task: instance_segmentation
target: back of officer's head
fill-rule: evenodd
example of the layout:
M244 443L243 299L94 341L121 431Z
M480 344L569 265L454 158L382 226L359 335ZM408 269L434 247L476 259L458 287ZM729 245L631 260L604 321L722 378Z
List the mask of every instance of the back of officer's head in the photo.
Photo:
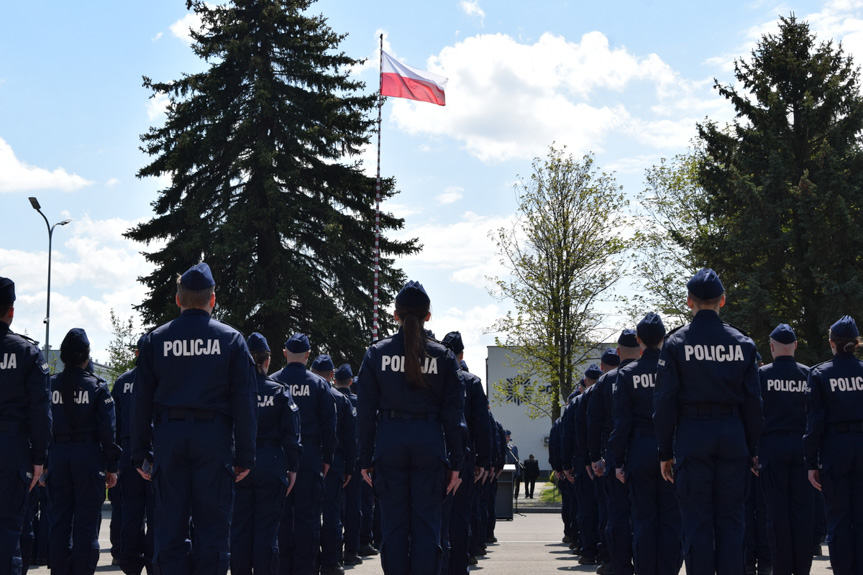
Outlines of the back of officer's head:
M284 354L288 363L301 363L305 364L310 354L310 341L306 335L298 332L291 335L286 341L284 347Z
M409 280L395 298L395 317L402 327L405 347L405 377L410 385L418 387L425 387L426 383L421 368L421 358L426 357L425 348L426 337L422 327L429 317L430 311L430 298L421 283Z
M830 328L829 337L833 350L836 355L853 355L859 343L859 332L854 319L850 316L846 315L835 322Z
M345 363L335 370L334 377L334 382L337 387L346 388L350 386L353 380L353 373L350 364Z
M621 333L618 339L618 353L621 360L632 360L637 359L640 355L641 349L637 337L636 330L630 329L624 329Z
M247 346L256 366L256 370L260 373L266 375L271 357L271 351L269 347L267 339L263 335L258 332L254 332L247 338Z
M725 303L725 290L717 273L713 270L709 268L703 268L697 272L687 283L688 295L687 303L691 309L696 312L705 309L711 309L717 312Z
M785 356L794 356L797 346L797 338L792 328L787 324L780 324L769 334L771 353L774 358Z
M194 309L211 310L214 303L215 283L209 266L202 261L188 270L177 279L177 303L184 309Z
M648 349L653 349L661 346L664 337L666 333L665 327L659 315L653 312L649 312L637 325L636 332L638 338L643 346Z
M83 368L90 362L90 343L86 333L82 328L73 328L67 333L62 342L60 348L61 352L60 357L66 368L74 367Z
M16 298L15 293L15 286L12 280L8 278L0 277L0 320L7 324L11 323L14 303Z
M322 354L315 358L312 364L311 369L312 372L328 381L332 380L334 376L335 368L334 364L330 356L325 354Z

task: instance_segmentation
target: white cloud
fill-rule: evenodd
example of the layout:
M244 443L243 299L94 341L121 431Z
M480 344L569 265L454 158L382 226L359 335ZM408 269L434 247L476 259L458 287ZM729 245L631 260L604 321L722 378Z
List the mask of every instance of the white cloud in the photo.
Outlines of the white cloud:
M113 187L119 184L119 180L116 178L110 178L106 183L107 188L108 187Z
M461 199L462 200L464 188L452 186L446 188L443 193L436 196L435 199L439 204L445 205L454 203Z
M154 42L158 41L163 36L163 32L158 32L152 39L151 37L151 41Z
M630 135L658 120L658 135L642 138L645 144L660 147L684 147L691 136L691 129L686 133L663 118L653 118L672 112L690 125L706 110L718 106L707 82L694 82L683 79L655 54L633 55L623 47L611 47L606 35L591 31L575 43L546 32L535 44L524 44L502 33L473 36L446 48L428 60L426 68L449 78L446 108L400 99L392 99L391 120L407 133L447 137L460 141L468 152L487 163L540 156L552 141L566 145L576 154L602 150L603 143L615 132ZM644 118L627 108L626 102L633 99L634 94L643 109Z
M193 12L189 12L184 17L170 25L169 29L173 35L187 44L191 45L193 41L190 29L199 32L202 30L203 24L201 17L197 14Z
M54 171L26 164L17 158L11 146L0 137L0 193L45 190L74 191L94 183L76 174L69 174L65 169L57 167Z
M486 345L494 345L494 337L484 332L506 313L497 303L483 306L464 307L455 301L455 304L445 308L435 308L433 302L432 317L427 327L433 331L438 339L442 339L448 333L452 331L460 331L465 348L464 358L471 372L485 379L484 360L487 356Z
M148 99L146 106L147 115L149 120L152 121L165 114L170 101L169 96L165 93L159 92Z
M484 21L485 13L479 5L478 0L461 0L460 6L464 13L469 16L478 18L480 27L484 27Z
M388 39L388 32L383 29L376 29L373 39L373 47L370 55L366 57L364 62L350 68L350 73L357 76L370 69L378 70L380 65L380 47L382 41L383 47L383 51L392 56L397 57ZM375 85L370 87L377 91L377 78L375 78ZM381 42L381 35L384 35Z

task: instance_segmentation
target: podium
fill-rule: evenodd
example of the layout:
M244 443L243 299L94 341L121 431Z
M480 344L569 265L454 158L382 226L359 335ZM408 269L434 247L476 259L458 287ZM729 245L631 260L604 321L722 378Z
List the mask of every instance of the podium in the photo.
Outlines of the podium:
M505 464L501 473L497 480L497 493L495 503L495 512L497 520L513 520L513 503L515 468L515 464Z

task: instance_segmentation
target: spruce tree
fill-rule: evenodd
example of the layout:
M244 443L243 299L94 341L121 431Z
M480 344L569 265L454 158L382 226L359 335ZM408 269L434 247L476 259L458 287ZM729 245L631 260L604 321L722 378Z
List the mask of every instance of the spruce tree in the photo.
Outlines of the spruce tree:
M736 120L727 128L708 121L698 127L706 154L697 178L705 194L705 216L710 224L694 244L693 254L698 264L711 266L719 272L730 298L723 317L751 333L765 359L769 363L768 335L778 322L787 322L795 328L800 345L798 359L809 364L828 359L827 328L844 313L863 321L863 203L863 157L859 139L863 125L863 103L859 87L859 70L841 48L828 41L819 43L807 24L792 16L781 19L778 33L764 35L752 53L750 61L735 62L736 84L717 85L720 94L729 100L736 110Z
M145 254L156 269L142 280L149 289L148 297L138 308L149 326L177 316L174 299L176 275L203 259L212 267L217 284L216 316L247 334L258 330L268 338L278 366L285 337L296 330L310 335L314 353L329 353L336 362L350 361L356 369L371 336L373 271L375 179L363 174L357 155L373 134L376 96L363 94L364 84L349 77L349 69L360 62L337 49L344 36L331 31L324 17L307 15L311 0L240 0L214 7L197 0L189 0L186 5L202 18L203 30L193 32L193 50L208 63L206 71L163 83L144 77L144 87L170 97L165 123L140 136L151 162L137 173L138 178L168 176L171 181L152 204L156 216L126 232L126 237L160 247ZM419 250L416 240L397 241L381 236L380 301L384 308L405 279L393 259ZM404 220L382 213L381 231L400 229ZM395 194L392 178L383 182L382 198ZM383 331L392 326L383 318Z

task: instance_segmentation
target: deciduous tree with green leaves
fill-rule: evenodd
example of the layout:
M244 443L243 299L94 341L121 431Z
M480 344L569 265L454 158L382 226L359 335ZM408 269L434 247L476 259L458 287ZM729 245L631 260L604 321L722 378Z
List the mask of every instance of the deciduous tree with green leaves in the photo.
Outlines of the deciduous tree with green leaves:
M863 151L860 144L863 116L859 70L841 48L830 41L819 42L806 23L791 16L781 19L777 33L763 35L748 60L735 61L735 82L727 85L716 83L719 93L733 105L737 116L730 128L708 121L698 127L704 150L704 161L699 165L698 182L706 197L702 216L710 220L714 232L698 237L692 248L697 261L710 265L719 272L730 298L722 317L748 331L768 359L767 337L777 323L786 322L795 328L800 344L798 359L809 364L828 358L827 327L844 313L863 318L863 183Z
M144 87L170 98L165 124L142 135L143 149L153 160L137 176L171 178L153 203L155 217L128 230L126 237L160 247L145 254L156 269L142 280L150 290L140 307L145 323L151 326L175 317L175 276L203 259L212 267L217 284L216 316L245 333L259 331L267 337L276 357L287 335L297 330L309 334L315 353L328 352L336 362L351 361L356 367L371 337L375 209L375 179L364 174L357 157L372 135L376 94L363 94L364 83L351 79L349 69L360 62L337 49L344 36L331 31L324 17L307 14L311 0L235 0L218 6L192 0L186 3L202 20L202 30L192 32L194 52L208 63L208 70L165 83L144 79ZM398 241L381 234L380 306L386 306L406 279L393 260L419 250L416 240ZM384 212L381 217L382 231L401 229L404 221ZM382 198L394 195L394 181L384 180ZM383 316L383 332L393 324Z
M117 377L136 366L136 352L137 340L139 336L132 317L121 319L112 308L109 313L112 327L112 338L108 346L108 368L111 380L107 383L112 386Z
M531 177L516 184L519 207L513 225L493 232L500 260L509 275L493 278L496 287L492 294L511 302L514 310L498 321L494 329L505 334L497 339L497 344L508 347L510 364L519 371L515 382L492 382L498 393L516 397L527 406L530 417L559 417L561 402L573 389L576 367L595 352L591 339L604 319L595 304L620 278L622 270L615 259L627 246L621 236L622 210L627 203L613 175L602 172L595 166L592 154L576 159L564 149L551 146L546 159L535 158Z

